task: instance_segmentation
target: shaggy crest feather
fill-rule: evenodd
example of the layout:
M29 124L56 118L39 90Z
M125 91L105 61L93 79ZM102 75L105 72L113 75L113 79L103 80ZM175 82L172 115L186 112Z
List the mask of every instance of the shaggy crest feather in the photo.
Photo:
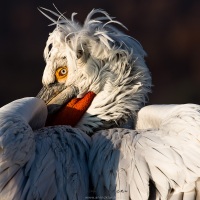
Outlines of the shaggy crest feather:
M143 106L146 100L148 92L150 92L151 83L151 79L149 71L145 64L144 57L146 55L140 43L136 40L116 29L113 25L118 24L124 27L121 23L115 20L104 11L99 9L93 9L86 18L82 26L74 20L74 12L70 20L65 17L60 12L56 13L50 10L42 8L44 10L49 12L58 18L57 21L48 16L48 17L56 26L55 30L49 36L44 52L44 56L47 64L43 76L43 83L47 85L54 81L54 72L57 66L68 65L68 78L65 86L74 85L79 88L79 97L82 97L86 92L91 91L97 94L89 108L77 125L77 127L85 131L90 132L95 129L100 128L102 123L113 121L119 126L123 124L130 118L134 119L138 110ZM78 52L82 53L81 59L76 56ZM95 19L94 15L99 15ZM48 15L41 11L46 16Z

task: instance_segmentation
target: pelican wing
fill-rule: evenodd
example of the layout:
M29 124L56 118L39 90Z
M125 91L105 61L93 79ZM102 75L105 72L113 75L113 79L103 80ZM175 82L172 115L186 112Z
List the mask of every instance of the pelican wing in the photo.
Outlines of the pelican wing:
M0 199L13 200L23 200L42 199L46 200L55 199L83 199L87 196L88 190L88 171L86 162L89 149L89 140L87 136L79 130L65 126L49 127L38 129L44 125L47 113L45 104L40 100L36 98L25 98L13 102L5 106L0 109Z
M138 200L159 199L164 200L168 199L175 200L195 200L199 198L199 191L200 161L199 157L200 153L200 145L199 141L200 133L200 121L199 106L188 104L189 105L174 106L166 116L160 121L159 128L146 130L111 129L97 132L93 137L93 142L90 154L90 168L94 189L98 196L105 196L112 198L127 200Z

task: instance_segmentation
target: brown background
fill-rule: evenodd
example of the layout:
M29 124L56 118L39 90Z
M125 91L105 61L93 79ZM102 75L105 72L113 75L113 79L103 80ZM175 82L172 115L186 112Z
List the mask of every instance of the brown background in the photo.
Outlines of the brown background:
M49 33L54 28L46 26L51 23L36 8L42 6L48 8L53 9L53 2L61 12L67 11L66 16L70 17L72 12L78 12L76 18L82 22L86 16L88 12L95 8L102 8L121 22L130 30L127 33L139 40L148 54L147 63L152 73L154 87L150 99L150 103L187 103L191 102L200 103L200 0L96 0L92 1L72 0L47 1L43 0L36 0L32 1L22 0L13 1L2 1L0 7L0 77L0 106L1 106L13 100L27 96L35 96L41 87L41 80L42 74L45 64L43 58L43 50Z

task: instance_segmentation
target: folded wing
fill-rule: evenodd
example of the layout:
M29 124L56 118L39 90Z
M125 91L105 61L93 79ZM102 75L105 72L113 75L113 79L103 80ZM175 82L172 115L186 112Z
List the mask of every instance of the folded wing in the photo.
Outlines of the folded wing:
M93 142L90 154L90 169L93 183L97 196L102 195L112 198L128 200L136 200L159 199L163 200L170 199L177 200L181 199L188 200L193 200L198 199L199 192L200 162L199 156L200 154L200 145L199 141L200 133L200 121L199 106L190 104L184 105L175 105L168 109L168 113L164 112L164 117L159 122L159 126L155 128L133 130L123 129L114 129L97 132L93 137ZM156 108L153 108L156 113Z
M23 200L42 199L46 200L57 199L84 199L88 194L89 187L87 162L86 164L89 148L89 139L82 131L65 126L49 127L42 128L46 119L46 106L42 101L36 98L25 98L13 102L5 106L0 109L0 199L13 200Z

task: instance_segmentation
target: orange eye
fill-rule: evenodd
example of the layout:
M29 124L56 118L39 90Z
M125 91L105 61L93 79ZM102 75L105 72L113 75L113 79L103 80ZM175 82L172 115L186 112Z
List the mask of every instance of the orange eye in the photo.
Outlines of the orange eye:
M60 67L56 70L55 74L57 82L58 81L66 79L66 78L68 74L68 69L65 65L64 67Z

